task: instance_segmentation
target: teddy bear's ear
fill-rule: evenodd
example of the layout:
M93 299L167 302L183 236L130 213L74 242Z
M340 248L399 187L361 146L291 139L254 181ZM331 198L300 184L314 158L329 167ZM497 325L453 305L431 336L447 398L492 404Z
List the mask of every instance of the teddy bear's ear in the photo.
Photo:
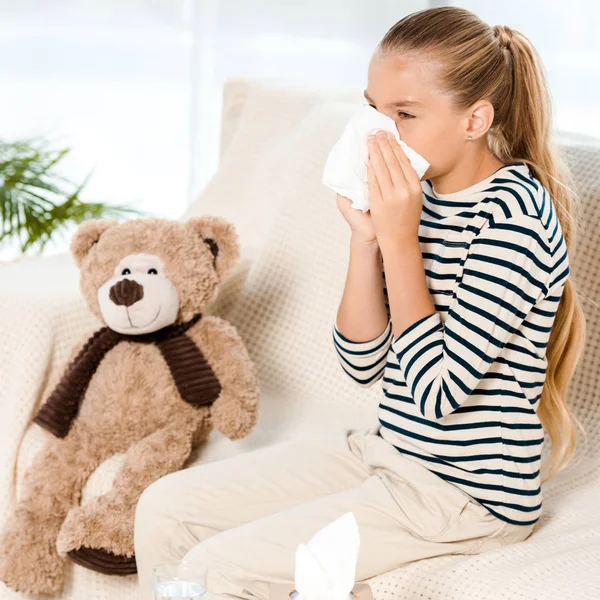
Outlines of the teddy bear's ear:
M239 259L240 255L240 248L239 237L234 225L223 217L210 215L189 218L186 225L193 230L208 247L213 256L213 263L221 281L233 270Z
M89 219L80 224L72 238L70 246L71 253L78 267L80 267L83 260L93 246L104 232L118 223L118 219Z

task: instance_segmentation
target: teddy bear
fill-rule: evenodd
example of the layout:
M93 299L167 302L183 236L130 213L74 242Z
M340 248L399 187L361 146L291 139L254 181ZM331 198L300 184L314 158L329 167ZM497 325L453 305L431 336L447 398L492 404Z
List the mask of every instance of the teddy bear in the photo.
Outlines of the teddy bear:
M115 219L90 219L79 224L69 248L80 273L80 289L89 307L104 325L84 337L72 352L53 391L35 415L34 422L52 434L23 477L21 497L0 538L0 579L19 592L54 594L63 589L66 560L106 574L136 574L133 535L135 508L141 492L156 479L182 468L194 448L207 439L213 427L231 440L240 440L253 430L257 422L259 389L255 368L237 329L219 316L202 314L222 281L231 273L241 254L235 226L220 216L205 215L184 221L140 217L120 223ZM88 478L102 462L120 452L125 457L109 491L80 506L81 492Z

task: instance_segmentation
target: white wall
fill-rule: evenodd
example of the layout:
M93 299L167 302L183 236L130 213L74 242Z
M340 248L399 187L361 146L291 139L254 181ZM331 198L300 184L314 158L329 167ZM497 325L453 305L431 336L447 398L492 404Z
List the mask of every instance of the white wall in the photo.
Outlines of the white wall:
M503 24L518 30L528 37L539 53L544 64L554 108L554 126L560 130L600 137L600 5L596 0L570 0L566 2L559 0L503 0L499 3L486 0L463 0L459 2L439 2L435 4L455 4L473 11L490 25Z
M407 14L430 6L427 0L287 0L195 0L194 5L194 22L193 102L196 112L193 128L192 180L191 184L192 198L199 194L217 166L222 84L229 76L242 76L250 78L279 77L299 85L365 86L369 60L378 41L393 24Z
M182 0L102 0L51 0L3 0L0 5L0 134L5 141L43 134L60 145L70 146L73 150L64 162L64 174L79 183L92 170L92 175L83 197L89 200L137 206L160 216L176 217L188 203L190 131L190 61L192 42L189 24L190 7ZM65 243L57 243L56 248L63 249Z
M0 135L5 139L41 134L73 148L64 173L78 182L93 168L93 174L83 198L135 205L159 216L175 218L197 197L218 166L222 83L231 76L284 78L298 85L329 85L365 88L369 58L382 35L403 15L444 2L433 0L86 0L0 0ZM505 0L499 4L485 0L466 0L457 4L473 10L490 24L503 23L522 30L538 48L546 67L555 109L555 128L600 136L599 100L600 94L600 6L591 0L526 0ZM68 234L47 251L64 251ZM0 248L0 259L7 251Z
M473 11L490 24L505 24L520 30L533 42L544 62L554 108L554 125L557 130L600 137L600 34L600 5L594 0L504 0L500 2L485 0L465 0L461 2L430 1L304 0L297 2L277 0L227 0L205 0L195 2L194 28L196 44L192 68L195 117L193 124L192 197L196 196L217 167L221 85L229 75L243 75L251 78L282 77L297 83L354 86L358 89L365 86L367 69L374 47L388 29L406 14L432 5L455 4Z

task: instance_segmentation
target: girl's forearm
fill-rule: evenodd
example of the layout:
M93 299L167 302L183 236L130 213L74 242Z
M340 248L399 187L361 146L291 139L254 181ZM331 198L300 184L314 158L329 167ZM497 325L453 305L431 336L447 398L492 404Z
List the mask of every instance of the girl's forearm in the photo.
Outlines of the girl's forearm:
M436 312L435 306L429 292L418 237L389 240L379 240L379 245L381 252L385 273L385 277L393 330L393 339L396 340L408 326L420 319Z
M347 338L355 342L371 341L380 335L388 325L388 318L383 290L382 258L377 242L367 243L351 235L349 265L343 294L337 314L337 322L338 330Z

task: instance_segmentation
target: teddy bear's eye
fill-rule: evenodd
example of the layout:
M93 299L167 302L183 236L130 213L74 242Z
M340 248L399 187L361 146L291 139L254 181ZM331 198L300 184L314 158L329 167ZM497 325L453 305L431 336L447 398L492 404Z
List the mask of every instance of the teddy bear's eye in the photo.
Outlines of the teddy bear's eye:
M156 269L152 268L148 270L148 274L156 274L158 273Z
M131 274L131 273L130 269L126 268L122 270L122 275L124 275Z

